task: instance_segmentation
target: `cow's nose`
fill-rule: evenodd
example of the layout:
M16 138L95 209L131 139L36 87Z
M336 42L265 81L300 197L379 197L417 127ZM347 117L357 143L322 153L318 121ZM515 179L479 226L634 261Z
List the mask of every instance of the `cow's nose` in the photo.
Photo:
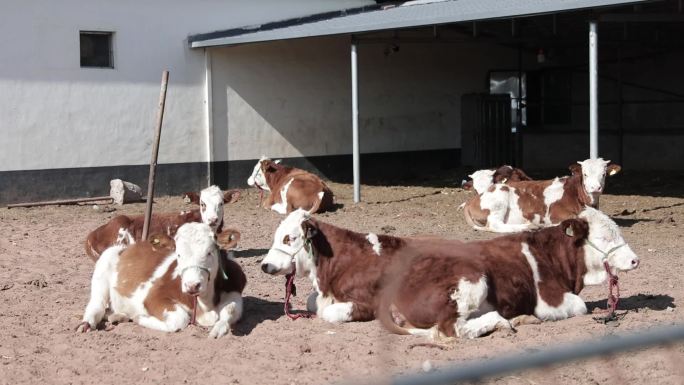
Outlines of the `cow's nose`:
M631 262L631 266L632 264L633 268L637 268L639 266L640 262L640 260L638 259L634 259Z
M187 287L187 293L191 295L196 295L198 294L200 289L201 283L197 282L199 283L195 283L189 284L185 287Z
M276 271L277 270L275 266L269 263L267 263L261 265L261 268L264 273L270 274L274 274Z
M209 220L209 225L212 226L216 225L218 221L218 218L212 218L210 219Z

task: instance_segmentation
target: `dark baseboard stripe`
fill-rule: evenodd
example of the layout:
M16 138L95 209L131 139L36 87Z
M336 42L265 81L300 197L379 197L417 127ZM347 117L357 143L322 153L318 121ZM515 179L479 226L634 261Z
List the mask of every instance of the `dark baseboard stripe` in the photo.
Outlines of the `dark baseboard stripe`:
M109 195L109 180L118 178L138 184L146 191L149 165L125 165L121 166L73 168L16 171L0 171L0 205L23 202ZM362 154L361 159L362 184L382 184L419 179L446 170L456 168L460 165L460 149ZM155 187L155 195L159 196L180 194L186 191L197 191L206 185L206 162L159 164L157 170L157 179ZM351 183L352 179L352 155L335 155L331 156L297 157L282 159L285 164L311 171L333 182ZM217 184L223 188L247 188L246 182L258 160L248 160L217 162L212 163L213 184Z

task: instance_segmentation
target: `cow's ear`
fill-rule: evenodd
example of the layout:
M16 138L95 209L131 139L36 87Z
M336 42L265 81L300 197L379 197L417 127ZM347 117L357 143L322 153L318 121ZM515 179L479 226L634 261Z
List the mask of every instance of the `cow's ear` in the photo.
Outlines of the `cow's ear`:
M153 250L158 251L166 251L170 252L175 250L175 243L172 238L171 238L165 234L161 233L162 234L154 234L149 237L148 241L152 246Z
M200 194L196 192L188 192L184 193L183 198L184 202L188 203L199 204L200 202Z
M225 204L233 203L237 201L240 197L241 195L241 191L237 189L233 189L231 190L226 190L224 193L223 200Z
M228 250L234 248L238 243L241 237L241 235L239 231L232 229L226 229L217 234L216 244L223 250Z
M471 190L473 187L473 182L472 180L470 181L464 181L463 185L462 183L462 188L465 190Z
M304 235L306 239L312 239L318 232L317 226L309 220L305 220L307 221L302 222L302 228Z
M573 164L569 166L569 169L571 173L571 175L581 175L582 166L579 164Z
M586 221L581 219L569 219L561 222L561 227L565 235L577 239L585 239L588 235L588 225Z
M275 172L276 170L275 163L271 160L267 160L263 162L262 163L262 168L264 172Z
M607 175L611 176L616 174L620 172L621 170L621 166L617 164L613 163L607 166Z

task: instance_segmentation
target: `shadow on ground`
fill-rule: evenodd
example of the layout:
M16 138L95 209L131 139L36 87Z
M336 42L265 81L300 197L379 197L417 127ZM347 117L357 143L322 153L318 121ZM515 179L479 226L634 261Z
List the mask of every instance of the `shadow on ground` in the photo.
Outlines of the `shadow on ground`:
M674 298L668 295L657 295L643 294L639 293L639 294L624 298L620 298L618 305L618 310L639 311L647 308L651 310L662 311L667 309L669 307L675 309ZM607 300L600 300L602 301L587 302L586 305L589 310L593 309L597 307L603 309L607 309Z
M257 325L267 320L276 320L284 316L284 303L279 301L278 302L274 302L250 296L248 296L243 298L244 302L243 316L240 321L236 324L233 330L233 334L240 336L247 335L251 333Z

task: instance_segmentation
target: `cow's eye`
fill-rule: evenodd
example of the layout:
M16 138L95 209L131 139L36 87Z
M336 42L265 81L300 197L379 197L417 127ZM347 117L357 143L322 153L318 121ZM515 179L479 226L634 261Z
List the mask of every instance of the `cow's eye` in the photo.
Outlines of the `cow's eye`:
M206 204L203 202L201 202L200 205L201 210L204 211L206 210Z
M283 238L283 243L287 245L291 244L290 243L290 237L289 235L285 235L284 240Z

